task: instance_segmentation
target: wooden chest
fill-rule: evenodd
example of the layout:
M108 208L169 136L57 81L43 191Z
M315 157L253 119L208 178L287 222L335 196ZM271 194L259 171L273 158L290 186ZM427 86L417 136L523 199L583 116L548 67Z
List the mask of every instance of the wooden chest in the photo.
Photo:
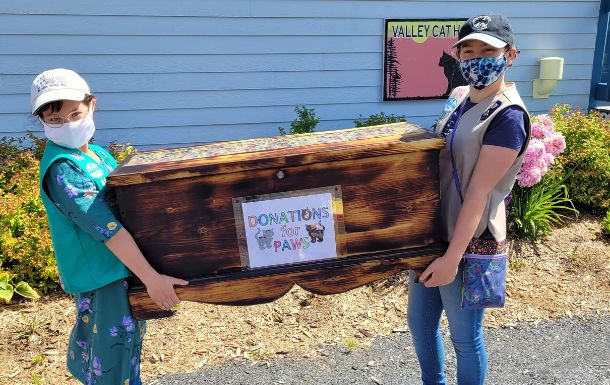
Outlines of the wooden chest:
M131 233L151 265L161 273L189 280L190 286L176 289L181 300L238 305L268 302L280 297L296 284L314 293L323 294L339 293L408 269L422 270L447 247L440 239L439 210L438 153L444 144L442 139L408 122L388 125L211 144L191 147L141 152L130 156L108 177L108 185L115 188L122 222ZM140 283L130 289L130 300L135 317L142 320L170 315L155 306Z

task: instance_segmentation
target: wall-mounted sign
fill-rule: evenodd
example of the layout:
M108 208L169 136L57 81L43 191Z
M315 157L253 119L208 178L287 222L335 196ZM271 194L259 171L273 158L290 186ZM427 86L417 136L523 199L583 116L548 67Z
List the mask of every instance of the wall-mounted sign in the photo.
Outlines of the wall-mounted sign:
M233 202L240 252L243 266L254 268L327 259L345 255L345 236L340 185L322 188L269 194L248 197L234 198Z
M384 72L383 101L415 99L446 98L454 87L467 84L460 72L457 61L451 54L451 47L457 40L459 30L466 19L385 19L384 58Z

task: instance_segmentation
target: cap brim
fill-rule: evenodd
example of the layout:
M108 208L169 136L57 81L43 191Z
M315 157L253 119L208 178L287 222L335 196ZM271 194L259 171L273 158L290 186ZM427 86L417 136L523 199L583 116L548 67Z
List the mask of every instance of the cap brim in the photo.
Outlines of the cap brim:
M451 47L453 48L457 47L457 46L465 41L472 40L478 40L488 44L496 48L502 48L509 44L497 38L487 34L483 33L471 33L458 41Z
M51 102L59 100L64 100L81 101L85 99L86 93L85 91L72 89L63 89L59 90L55 90L49 91L40 95L35 100L32 105L32 115L34 115L39 108L45 104Z

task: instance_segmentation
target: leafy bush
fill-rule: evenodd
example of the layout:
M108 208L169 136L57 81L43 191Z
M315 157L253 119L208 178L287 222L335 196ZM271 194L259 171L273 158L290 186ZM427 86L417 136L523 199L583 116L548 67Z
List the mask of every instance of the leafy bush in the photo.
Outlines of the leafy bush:
M34 157L38 160L42 159L47 141L46 137L39 137L35 135L31 132L28 132L26 136L29 140L29 144L27 147L31 150ZM22 139L19 143L23 143Z
M574 110L568 105L559 105L554 107L550 115L555 124L555 129L563 134L566 141L567 149L557 159L558 166L553 174L569 173L570 177L566 181L566 185L573 200L597 211L604 211L610 208L610 121L602 119L600 115L594 112L586 114L578 109Z
M0 139L0 263L3 267L0 274L10 274L10 280L28 282L33 288L45 293L55 290L59 287L57 270L45 212L39 193L38 185L39 161L36 157L38 147L36 143L30 148L24 148L23 139Z
M122 144L113 142L108 146L108 150L112 156L116 159L117 163L122 162L125 158L133 153L135 153L138 151L134 147L129 144Z
M298 114L298 118L292 121L290 125L290 134L312 133L320 120L316 115L313 108L309 109L304 106L296 106L294 111ZM278 127L279 131L281 135L286 135L286 130L282 127Z
M366 118L361 115L360 114L358 119L354 121L355 127L363 127L379 125L391 123L403 122L406 121L406 116L402 115L398 116L393 114L387 115L383 112L379 114L373 114Z
M36 296L28 291L28 286L43 293L48 293L59 288L59 278L45 210L39 194L39 161L43 153L46 140L38 138L30 133L27 138L0 138L0 267L0 299L9 300L9 293L15 292L23 296L30 297ZM120 161L135 150L132 146L113 143L107 149ZM10 282L18 282L15 286Z

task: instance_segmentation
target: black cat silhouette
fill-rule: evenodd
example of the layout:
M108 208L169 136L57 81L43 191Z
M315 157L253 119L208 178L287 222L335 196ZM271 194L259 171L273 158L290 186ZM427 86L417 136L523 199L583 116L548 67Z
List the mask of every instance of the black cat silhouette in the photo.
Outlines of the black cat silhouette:
M445 93L441 96L448 96L453 88L460 86L466 85L468 84L462 75L460 70L458 61L452 56L443 51L443 53L439 61L438 66L442 66L444 70L444 74L447 79L448 84Z

